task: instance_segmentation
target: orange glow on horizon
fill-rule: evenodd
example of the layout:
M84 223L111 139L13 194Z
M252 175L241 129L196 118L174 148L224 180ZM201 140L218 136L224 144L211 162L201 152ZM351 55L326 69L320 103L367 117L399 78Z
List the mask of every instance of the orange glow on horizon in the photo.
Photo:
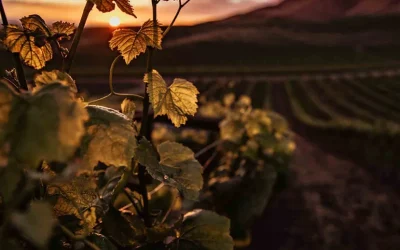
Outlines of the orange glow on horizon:
M19 24L19 19L30 14L39 14L45 21L49 23L61 20L77 24L81 17L85 0L67 0L63 1L59 0L4 0L3 3L10 23L15 24ZM176 25L193 25L204 22L221 19L240 13L246 12L264 4L267 2L275 2L280 0L241 0L237 3L233 3L238 0L221 0L217 1L209 0L204 0L200 1L193 1L186 6L181 12L177 20ZM138 18L134 18L124 13L117 8L113 12L101 13L97 8L93 8L86 23L87 26L106 26L110 27L110 20L114 15L120 19L120 26L139 26L149 19L152 15L151 5L147 4L152 1L138 0L137 4L131 1L134 6L134 12ZM177 10L177 1L161 1L158 8L159 12L158 15L160 23L167 26L173 18ZM233 1L232 4L225 4L229 1Z

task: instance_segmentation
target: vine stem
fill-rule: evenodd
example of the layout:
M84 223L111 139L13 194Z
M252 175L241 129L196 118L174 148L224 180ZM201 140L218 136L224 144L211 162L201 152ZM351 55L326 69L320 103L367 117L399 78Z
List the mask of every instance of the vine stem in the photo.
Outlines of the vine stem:
M160 189L164 187L166 185L163 183L159 184L159 185L147 194L149 195L147 196L152 197L153 194L157 193Z
M66 227L60 224L59 225L60 229L62 230L65 235L69 238L74 241L82 241L89 247L93 250L101 250L98 246L91 242L86 239L76 235L72 232Z
M172 21L168 27L164 32L163 34L163 38L165 38L165 37L169 32L173 26L182 9L192 0L186 0L182 5L182 0L179 0L179 6L177 11Z
M206 169L208 167L218 154L218 151L215 150L209 159L204 163L203 168L204 169Z
M73 40L70 50L66 59L66 64L64 70L67 73L69 73L71 69L74 58L76 54L77 48L81 37L89 15L94 6L93 2L89 0L87 0L84 10L82 14L80 22Z
M14 62L16 69L18 81L20 85L21 88L25 90L28 90L28 88L26 80L22 63L19 56L19 53L12 53ZM3 4L2 0L0 0L0 10L2 21L3 26L5 27L9 24L8 21Z
M109 94L98 99L93 100L88 102L90 104L104 100L112 96L129 97L135 99L143 100L145 98L141 96L135 94L119 93L114 91L113 82L113 75L115 66L118 61L121 57L121 55L118 55L113 61L110 67L109 78L109 86L110 92Z
M116 96L129 97L142 100L145 98L141 96L140 95L132 94L119 93L114 91L113 84L113 75L115 66L118 61L121 57L121 55L118 55L113 61L110 68L109 77L109 86L111 94Z
M126 196L130 201L132 205L135 209L138 215L142 215L142 211L141 211L136 203L135 199L133 198L132 197L130 193L125 189L124 188L124 193Z
M161 224L165 222L172 210L175 205L177 200L178 200L179 196L180 195L176 195L174 199L171 203L170 207L169 208L165 214L162 220L161 219Z
M199 151L195 154L195 158L196 158L207 152L209 150L221 144L222 142L222 140L218 140L216 141L215 141L212 143L208 145Z
M139 165L138 175L140 183L140 193L143 199L143 217L146 227L152 227L151 217L149 211L149 205L148 194L146 185L145 181L146 169L144 165ZM149 117L149 109L150 105L149 98L145 88L145 96L143 102L143 115L142 124L140 129L139 136L140 137L146 136L147 132L148 123ZM146 72L151 74L153 69L152 59L153 55L153 48L149 46L147 48L148 55L147 60L147 67ZM152 0L153 24L154 30L157 25L157 5L160 0Z

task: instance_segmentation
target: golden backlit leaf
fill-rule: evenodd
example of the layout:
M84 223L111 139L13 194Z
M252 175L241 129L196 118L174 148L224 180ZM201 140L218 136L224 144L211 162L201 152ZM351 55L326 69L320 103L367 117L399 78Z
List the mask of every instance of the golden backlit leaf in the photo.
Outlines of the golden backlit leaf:
M136 17L132 5L131 5L129 0L91 0L96 6L99 11L104 12L110 12L114 10L115 9L115 5L114 2L115 2L120 10L129 15Z
M208 101L206 102L200 106L198 111L199 113L202 117L213 118L221 118L225 117L228 112L230 111L229 107L221 104L221 102L217 101ZM199 97L202 98L203 96Z
M69 86L72 92L77 93L77 87L74 80L72 78L69 74L58 70L53 70L51 71L43 71L39 74L35 75L34 80L35 85L37 85L33 88L33 92L37 92L39 89L45 85L56 83L59 83L65 86Z
M74 33L75 29L75 27L74 23L65 22L61 21L56 21L58 22L53 23L51 28L51 32L53 36L56 35L58 35L64 38L70 39L70 36Z
M227 117L229 118L223 120L219 125L220 131L220 136L222 140L229 141L235 143L240 143L243 137L245 130L244 124L239 120L233 119L231 117Z
M91 0L96 6L98 10L104 13L113 11L115 9L115 5L112 0Z
M134 11L132 5L131 5L129 0L114 0L120 10L129 15L136 17L136 14L135 16Z
M125 166L125 167L129 166L134 155L134 151L137 145L136 138L136 133L131 125L131 121L124 115L115 110L101 106L89 105L86 108L90 116L90 121L86 124L87 130L86 135L82 141L81 150L81 155L83 158L83 165L86 170L92 170L100 162L110 166L120 167Z
M37 46L35 42L35 37L31 36L27 36L24 31L17 26L13 25L8 25L6 29L6 38L4 42L7 47L11 52L15 53L19 53L22 61L26 64L36 69L40 69L44 67L46 62L52 59L53 55L51 45L47 42L41 47Z
M94 206L97 200L98 196L96 191L97 185L95 177L91 176L81 175L76 177L71 181L67 183L60 183L50 184L47 188L47 193L51 196L57 197L57 201L53 208L56 215L57 216L73 215L81 220L82 220L81 225L88 227L89 230L94 227L96 223L96 219L95 210Z
M147 20L143 25L138 32L131 29L119 29L114 31L112 39L109 42L111 50L117 48L123 57L127 65L128 64L139 55L146 51L147 45L158 49L162 49L161 45L162 39L162 31L159 23L154 28L152 20Z
M131 100L127 98L125 98L121 104L121 110L123 114L127 116L129 120L133 120L135 114L136 108L136 104Z
M272 130L271 125L271 120L268 116L268 114L265 110L255 109L248 115L247 120L245 126L247 134L251 139L261 133L271 133Z
M236 97L234 93L229 93L225 95L223 99L223 103L225 107L230 107L235 101Z
M20 19L21 22L24 29L25 30L32 32L39 32L48 37L51 36L51 33L44 20L38 15L34 14L35 15L29 15L28 17L24 17Z
M147 83L147 93L149 94L149 98L154 110L154 116L156 117L160 115L167 115L176 127L186 123L188 115L194 116L198 108L197 101L198 103L197 96L199 93L196 87L192 83L182 79L175 79L173 83L167 88L166 84L161 75L155 70L150 74L146 74L144 78L144 82Z
M268 114L268 116L271 120L271 126L274 131L282 133L289 130L289 126L287 120L279 114L278 113L269 111Z
M136 156L139 162L140 163L145 166L149 174L155 179L165 183L166 184L177 188L186 199L194 200L198 199L199 192L203 186L202 167L198 161L194 158L194 154L192 150L178 143L169 141L161 143L157 148L160 158L159 162L157 154L154 150L151 143L144 138L142 138L139 145L136 150Z

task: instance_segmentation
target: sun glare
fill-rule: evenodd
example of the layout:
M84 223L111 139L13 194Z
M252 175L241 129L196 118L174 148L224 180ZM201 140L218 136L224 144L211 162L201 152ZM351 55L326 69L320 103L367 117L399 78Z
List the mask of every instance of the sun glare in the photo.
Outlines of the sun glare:
M119 17L114 16L110 18L109 22L110 26L114 27L118 27L119 26L121 22Z

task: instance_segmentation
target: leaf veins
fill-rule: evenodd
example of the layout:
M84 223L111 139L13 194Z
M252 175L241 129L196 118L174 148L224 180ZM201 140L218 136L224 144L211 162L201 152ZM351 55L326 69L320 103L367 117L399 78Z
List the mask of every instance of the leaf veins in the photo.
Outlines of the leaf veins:
M162 37L162 31L159 23L154 28L152 20L147 20L142 26L138 32L131 29L118 29L113 32L113 36L109 43L112 50L117 48L125 60L126 64L128 64L139 55L146 51L147 45L158 49L162 49L161 45Z
M161 75L155 70L150 74L146 74L144 78L144 82L147 83L147 93L149 94L149 98L154 110L154 116L156 117L160 115L167 115L176 127L186 123L188 115L194 115L196 112L198 107L197 103L198 101L197 96L199 93L196 87L190 82L186 80L177 78L168 88Z

